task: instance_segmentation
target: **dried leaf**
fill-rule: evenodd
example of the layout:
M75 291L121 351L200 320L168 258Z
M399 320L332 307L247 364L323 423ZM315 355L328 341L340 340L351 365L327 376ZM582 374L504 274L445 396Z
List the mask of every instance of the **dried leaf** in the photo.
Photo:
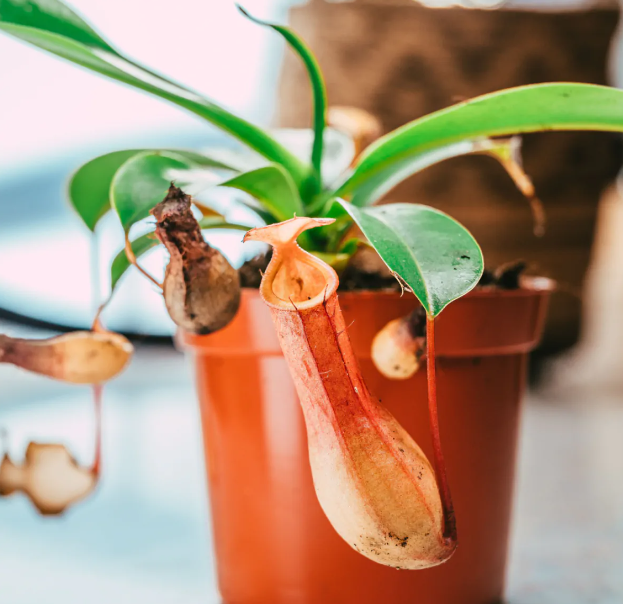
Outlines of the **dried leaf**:
M0 463L0 497L5 497L21 492L25 494L42 515L60 515L72 505L88 496L95 488L99 480L101 465L101 402L102 386L93 387L96 425L95 454L92 467L81 467L70 453L66 446L59 444L43 444L30 442L26 450L24 462L20 465L13 462L6 450Z
M151 211L157 221L156 234L169 252L170 260L166 270L163 291L166 306L172 320L180 327L192 333L203 334L211 333L227 325L236 314L240 301L240 282L238 273L218 250L208 245L203 238L200 226L191 211L191 198L180 189L171 184L167 197Z
M27 447L24 464L20 465L15 464L6 452L0 464L0 496L7 496L17 492L23 492L43 515L61 515L68 507L87 496L96 487L98 475L89 468L80 467L64 445L56 444L42 444L31 442Z
M133 347L125 337L115 333L104 331L80 331L40 340L18 339L0 334L0 362L10 363L32 372L63 381L79 384L97 384L105 382L116 376L126 367L133 353Z

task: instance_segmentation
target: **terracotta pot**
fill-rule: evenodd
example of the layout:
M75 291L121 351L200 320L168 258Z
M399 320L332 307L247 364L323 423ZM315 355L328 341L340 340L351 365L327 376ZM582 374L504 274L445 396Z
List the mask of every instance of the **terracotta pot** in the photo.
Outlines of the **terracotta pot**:
M539 280L523 291L474 292L451 305L438 319L438 372L442 436L456 508L460 546L454 557L445 565L424 571L398 571L377 564L358 554L338 537L321 510L313 489L302 413L266 307L255 290L245 290L239 314L227 328L210 336L182 336L183 344L192 350L200 400L220 593L227 604L488 604L498 601L503 592L514 477L520 403L525 379L527 353L535 347L542 331L550 287L548 280ZM369 357L372 336L390 320L410 311L417 303L413 297L386 292L341 293L340 301L367 384L430 456L424 370L408 381L391 381L378 374Z

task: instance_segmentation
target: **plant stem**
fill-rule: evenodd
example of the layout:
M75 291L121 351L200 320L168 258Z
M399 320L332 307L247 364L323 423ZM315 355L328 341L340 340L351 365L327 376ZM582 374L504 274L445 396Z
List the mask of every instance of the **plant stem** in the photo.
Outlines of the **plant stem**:
M159 282L138 264L136 257L132 248L130 241L126 233L125 242L125 252L129 262L133 265L147 278L162 291L163 285Z
M91 471L94 476L99 476L101 469L102 428L102 397L103 387L100 383L92 386L93 395L95 422L95 447L94 460L92 466Z
M457 540L457 534L455 513L447 477L446 467L440 440L437 395L435 344L435 316L427 315L426 329L427 347L427 372L429 417L433 447L434 465L441 497L444 515L444 531L443 536L453 542Z

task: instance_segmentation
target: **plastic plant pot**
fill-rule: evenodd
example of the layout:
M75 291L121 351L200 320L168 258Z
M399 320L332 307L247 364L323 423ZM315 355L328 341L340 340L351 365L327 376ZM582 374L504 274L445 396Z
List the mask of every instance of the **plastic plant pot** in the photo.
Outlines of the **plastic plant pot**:
M424 571L398 571L367 560L342 541L323 514L313 488L302 413L266 307L255 290L245 290L240 311L230 326L210 336L180 335L180 339L193 356L201 411L219 588L225 604L444 604L491 604L503 597L521 404L526 377L527 355L536 345L542 332L551 283L537 278L518 291L477 289L448 307L437 319L438 383L442 437L459 530L459 550L446 564ZM364 376L370 388L430 456L424 366L413 378L401 381L386 379L376 370L369 356L373 336L390 320L406 314L419 303L411 296L385 292L341 293L340 302Z

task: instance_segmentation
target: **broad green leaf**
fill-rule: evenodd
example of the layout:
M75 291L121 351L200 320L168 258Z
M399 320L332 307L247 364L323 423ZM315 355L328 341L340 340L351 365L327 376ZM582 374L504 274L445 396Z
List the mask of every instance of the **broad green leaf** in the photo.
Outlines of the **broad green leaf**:
M302 203L297 189L289 174L278 163L242 174L222 183L221 186L233 188L243 191L255 198L279 221L290 219L295 215L300 216L304 215Z
M0 0L0 21L48 31L80 42L89 46L100 48L109 52L117 53L114 49L91 28L87 23L65 4L57 0Z
M70 201L75 210L88 228L93 231L101 217L110 209L110 185L117 170L130 158L145 151L141 149L117 151L100 156L84 164L74 173L69 182L68 193Z
M234 168L196 152L179 150L153 150L138 149L112 152L98 157L81 166L71 177L68 190L70 201L88 228L93 231L99 220L111 207L110 198L111 184L116 173L129 159L140 154L151 153L169 154L173 157L185 162L186 166L183 177L180 173L173 173L180 184L192 185L194 194L202 189L201 182L206 179L209 169L220 171L235 172Z
M351 203L356 206L362 207L374 204L401 182L410 176L444 160L468 154L473 152L475 143L471 141L463 141L411 157L404 158L393 165L391 170L385 170L376 174L356 188L352 196Z
M114 290L123 275L132 266L127 257L125 250L121 250L114 259L111 266L111 290ZM144 255L149 251L160 245L160 242L153 231L139 237L130 243L135 256L137 259ZM209 217L199 221L202 230L215 229L225 229L247 231L253 227L234 223L230 223L220 218Z
M213 217L206 217L199 220L199 225L202 230L221 229L245 231L250 230L253 226L229 222L221 218Z
M171 156L158 153L145 152L133 157L129 160L116 172L111 185L111 202L127 234L135 223L147 217L151 209L158 203L163 200L172 181L172 172L176 170L183 170L187 167L183 160Z
M312 89L314 104L314 141L312 149L311 161L318 177L318 181L322 183L321 166L323 154L324 134L328 101L325 82L318 62L311 50L301 38L294 32L290 28L258 19L252 16L241 6L237 5L242 14L257 24L269 27L280 34L299 56L304 64L309 77Z
M358 187L350 200L353 205L360 207L374 204L398 184L410 176L444 160L465 155L482 154L496 159L505 170L529 202L533 215L535 235L540 236L544 235L546 218L541 202L536 196L533 183L523 169L520 150L522 141L518 135L513 137L492 139L486 138L458 142L414 157L408 157L393 165L392 169L381 172Z
M420 301L429 315L436 316L451 302L465 294L477 285L484 268L482 253L476 241L466 229L446 214L430 207L416 204L391 204L369 208L358 208L342 200L342 205L355 221L386 264L413 292Z
M320 229L312 229L307 232L316 249L320 249L332 252L338 251L344 238L353 225L353 220L343 207L340 199L332 198L319 200L322 209L310 215L314 216L318 216L330 218L334 218L335 222Z
M406 177L413 172L407 168L409 159L413 161L425 154L459 142L482 137L501 136L547 130L594 130L623 132L623 90L588 84L553 83L518 87L478 97L418 119L379 139L363 153L353 172L338 189L337 195L357 194L358 190L369 187L376 188L383 187L385 183L397 184L396 174Z
M139 65L124 57L62 3L57 0L0 0L0 30L84 67L155 95L174 103L192 112L232 135L268 159L284 166L291 174L298 186L307 180L310 171L303 163L262 129L231 113L198 94Z
M353 237L344 242L339 248L338 253L349 254L347 255L352 256L358 249L360 245L367 245L366 242L356 237Z
M270 212L259 202L253 198L248 198L244 199L237 199L236 202L250 209L255 213L267 224L278 222L278 219Z
M331 266L340 275L346 268L351 258L355 253L362 242L359 239L353 238L344 243L336 253L328 252L312 251L311 253Z
M167 151L146 151L135 155L125 162L116 172L112 180L110 191L111 202L120 219L125 232L129 232L132 225L148 216L151 209L164 198L172 181L184 190L192 187L193 194L202 189L218 183L223 179L212 172L215 171L232 171L229 167L194 152L165 150Z
M318 258L333 268L339 275L344 271L352 255L353 254L323 252L315 251L310 252Z

